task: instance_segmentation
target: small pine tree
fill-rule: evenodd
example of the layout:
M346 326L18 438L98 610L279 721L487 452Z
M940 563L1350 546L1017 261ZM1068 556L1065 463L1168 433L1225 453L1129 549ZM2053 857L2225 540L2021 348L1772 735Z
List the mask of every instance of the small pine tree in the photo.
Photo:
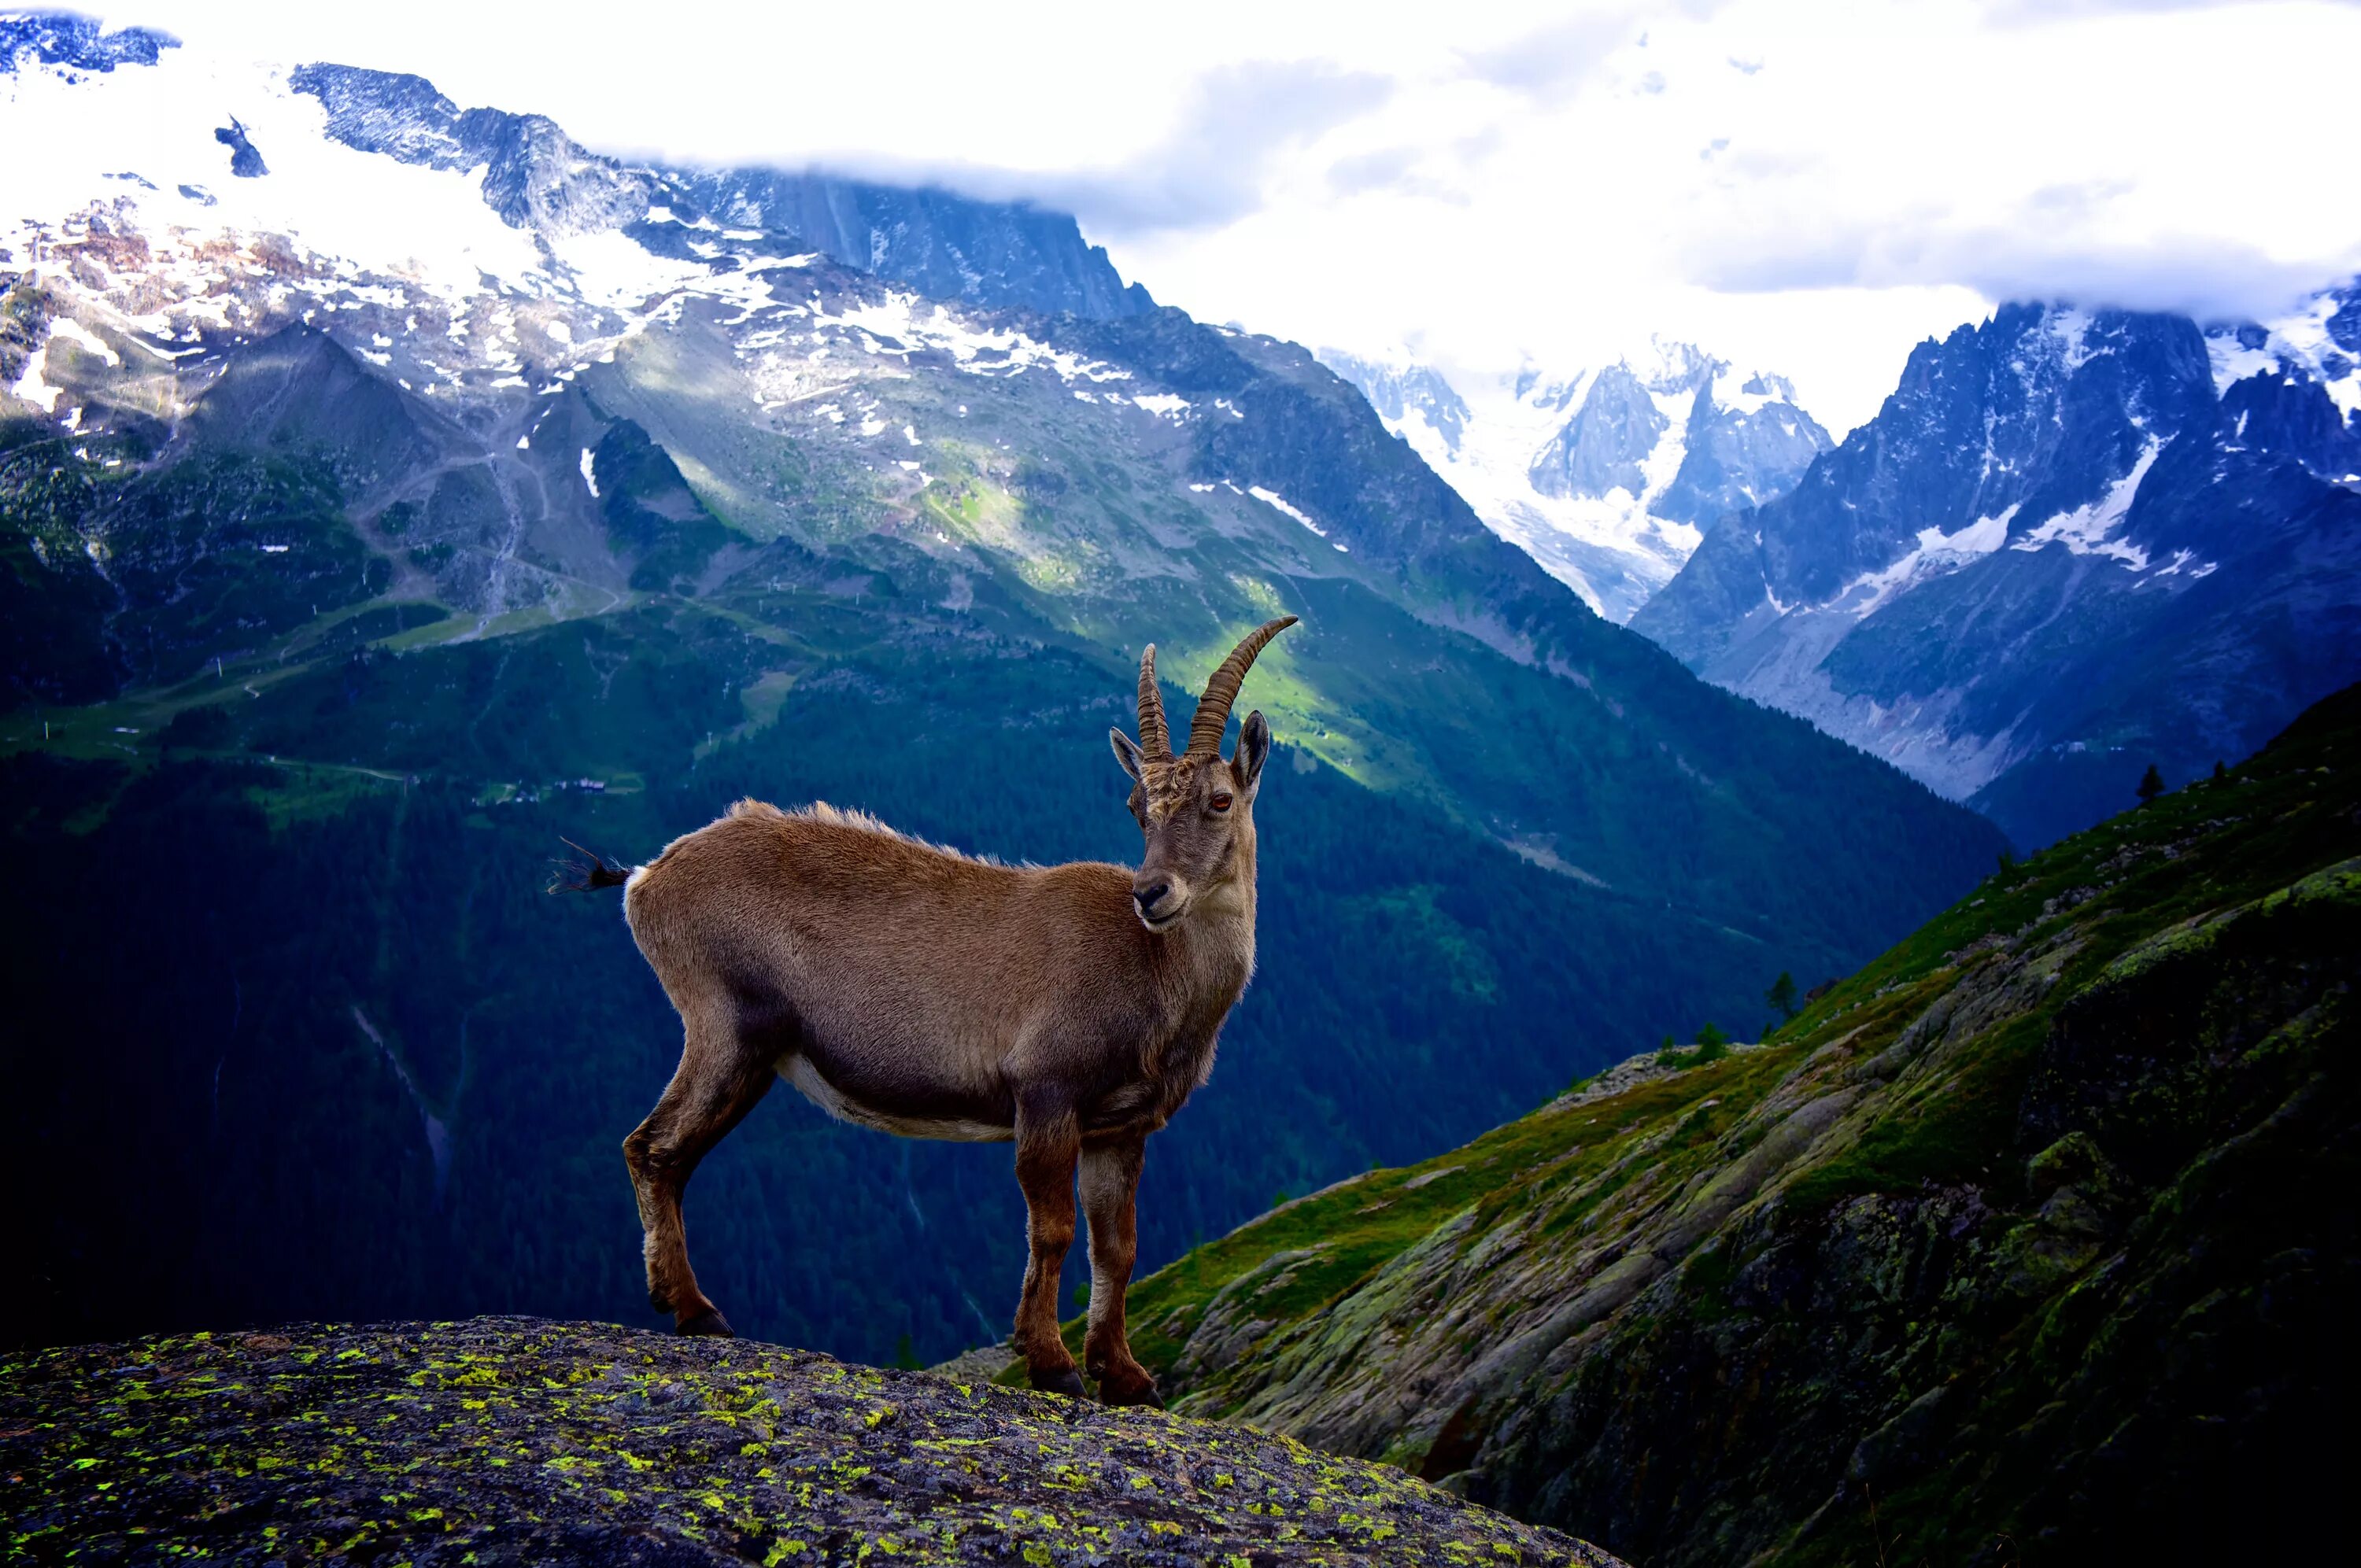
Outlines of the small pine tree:
M2163 793L2166 787L2157 766L2151 762L2139 782L2136 792L2141 805L2145 806Z
M916 1354L913 1339L910 1333L905 1332L899 1335L893 1364L897 1368L910 1370L921 1369L923 1365Z
M2212 777L2213 783L2218 784L2225 782L2227 776L2225 764L2218 758L2213 766Z
M1792 1020L1798 1012L1796 987L1791 972L1783 970L1765 994L1766 1003L1780 1014L1784 1020Z
M1690 1055L1689 1065L1697 1065L1719 1059L1729 1054L1730 1037L1714 1024L1708 1022L1701 1026L1697 1035L1696 1050Z

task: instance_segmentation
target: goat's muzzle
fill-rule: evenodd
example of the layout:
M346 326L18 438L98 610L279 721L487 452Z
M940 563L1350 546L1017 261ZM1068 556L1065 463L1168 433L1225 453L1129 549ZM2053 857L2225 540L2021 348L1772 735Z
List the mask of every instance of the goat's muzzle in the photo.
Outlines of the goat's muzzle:
M1166 930L1185 914L1191 901L1190 890L1180 880L1162 871L1143 871L1136 876L1132 894L1136 910L1144 925L1151 931Z

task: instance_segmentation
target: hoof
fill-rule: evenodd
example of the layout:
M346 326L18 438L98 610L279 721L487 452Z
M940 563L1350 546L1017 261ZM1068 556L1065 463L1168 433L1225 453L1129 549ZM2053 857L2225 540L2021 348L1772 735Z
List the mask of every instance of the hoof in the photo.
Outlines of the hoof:
M1145 1408L1161 1410L1166 1408L1152 1380L1137 1389L1126 1394L1115 1393L1102 1384L1102 1401L1111 1407L1129 1407Z
M677 1323L675 1332L680 1336L703 1336L734 1338L734 1332L718 1308L708 1308L705 1311Z
M1049 1373L1028 1372L1031 1386L1037 1390L1058 1394L1078 1400L1086 1398L1086 1390L1080 1375L1071 1365Z

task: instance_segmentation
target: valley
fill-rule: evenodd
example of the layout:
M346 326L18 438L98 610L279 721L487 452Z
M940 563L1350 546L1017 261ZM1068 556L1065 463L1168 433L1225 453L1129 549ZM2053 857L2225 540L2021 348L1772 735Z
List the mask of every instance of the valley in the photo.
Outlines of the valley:
M1501 543L1309 352L1101 291L1102 316L944 298L841 265L796 236L709 216L677 177L601 161L533 119L471 120L418 81L342 67L250 77L200 60L192 94L239 84L240 123L270 168L203 206L164 177L221 150L209 136L82 154L157 170L143 186L13 233L5 448L12 707L0 721L16 848L72 897L11 927L10 968L34 1016L153 1050L134 1091L107 1096L103 1058L35 1063L11 1128L82 1174L42 1243L41 1285L9 1310L41 1338L382 1310L639 1312L629 1191L613 1150L670 1070L676 1027L617 921L540 894L560 835L639 859L742 795L861 806L928 838L1004 857L1128 859L1137 849L1104 731L1123 719L1141 642L1184 695L1246 624L1290 611L1306 622L1254 675L1281 746L1268 805L1263 961L1213 1084L1159 1146L1142 1245L1159 1261L1295 1192L1472 1135L1662 1032L1747 1014L1772 975L1840 973L1990 866L2000 836L1878 762L1704 685ZM870 1358L938 1357L1001 1332L1021 1231L1003 1157L852 1135L781 1096L701 1176L690 1219L749 1332ZM302 237L333 187L343 210L411 211L450 247L442 257L325 255ZM1079 235L971 204L935 244L1019 246L1090 275ZM170 51L38 93L147 93ZM448 137L482 137L507 174L447 169ZM103 981L137 952L141 987ZM174 123L167 92L137 133Z

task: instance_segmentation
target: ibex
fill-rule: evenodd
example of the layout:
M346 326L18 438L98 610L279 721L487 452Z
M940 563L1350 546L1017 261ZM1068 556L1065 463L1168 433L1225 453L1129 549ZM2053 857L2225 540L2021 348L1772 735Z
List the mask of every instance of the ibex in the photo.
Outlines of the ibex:
M1239 642L1203 688L1184 753L1172 753L1150 645L1142 654L1137 685L1138 740L1109 732L1146 844L1137 871L1103 863L1009 867L906 838L867 816L818 805L791 813L749 799L629 872L595 856L558 887L625 886L626 920L686 1027L681 1064L650 1115L623 1143L641 1215L650 1301L686 1335L732 1332L690 1268L680 1204L697 1164L782 1076L829 1114L904 1136L1016 1143L1015 1170L1027 1205L1029 1256L1012 1336L1034 1387L1079 1397L1085 1390L1058 1329L1057 1281L1074 1231L1077 1166L1093 1266L1084 1362L1106 1403L1161 1405L1155 1383L1128 1349L1123 1303L1136 1253L1135 1199L1146 1142L1211 1074L1219 1028L1248 981L1255 961L1257 839L1251 809L1272 741L1262 713L1249 713L1231 759L1218 751L1239 685L1262 648L1297 618L1266 623Z

